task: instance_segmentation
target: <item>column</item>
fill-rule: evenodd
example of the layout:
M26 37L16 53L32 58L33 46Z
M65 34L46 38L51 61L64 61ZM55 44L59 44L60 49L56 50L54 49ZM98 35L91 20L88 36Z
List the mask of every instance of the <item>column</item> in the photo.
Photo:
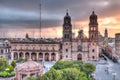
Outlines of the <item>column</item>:
M14 60L14 52L11 52L11 60Z
M19 53L17 53L18 57L19 60Z
M55 53L55 61L59 61L58 60L60 56L59 57L58 53Z
M49 61L51 61L51 53L49 53Z
M29 58L31 61L31 53L29 53Z
M45 53L41 53L43 54L43 60L42 60L44 63L45 59Z
M37 62L39 59L39 53L36 53L37 57L36 56L37 60L36 58Z
M23 54L23 59L25 59L25 51Z
M27 77L30 77L30 72L28 72Z
M18 80L22 80L22 74L21 73L17 73L17 76L16 77Z

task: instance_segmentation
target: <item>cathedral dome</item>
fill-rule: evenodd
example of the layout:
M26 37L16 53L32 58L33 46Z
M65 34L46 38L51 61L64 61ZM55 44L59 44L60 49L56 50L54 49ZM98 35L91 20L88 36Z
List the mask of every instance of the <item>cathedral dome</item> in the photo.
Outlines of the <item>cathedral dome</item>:
M30 60L28 60L28 61L23 63L16 66L17 71L22 71L20 70L24 71L28 71L35 70L36 68L36 70L41 68L42 70L43 66L42 65L34 61Z
M64 20L71 20L71 18L68 13L67 11L65 18L64 16Z
M91 15L90 14L90 19L97 19L97 16L94 11L93 11Z

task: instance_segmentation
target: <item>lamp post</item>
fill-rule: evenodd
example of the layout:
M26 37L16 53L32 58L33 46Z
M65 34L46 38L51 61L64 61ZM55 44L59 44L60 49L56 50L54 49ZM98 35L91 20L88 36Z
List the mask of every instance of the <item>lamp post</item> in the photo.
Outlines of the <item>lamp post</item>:
M113 80L115 80L115 78L117 74L118 73L114 72L112 74L113 76Z

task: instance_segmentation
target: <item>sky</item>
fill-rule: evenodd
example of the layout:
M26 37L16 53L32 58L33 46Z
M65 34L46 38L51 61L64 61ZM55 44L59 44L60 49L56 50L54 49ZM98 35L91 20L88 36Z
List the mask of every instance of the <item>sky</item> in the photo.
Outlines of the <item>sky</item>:
M98 16L99 30L102 35L104 35L104 31L107 27L110 38L115 36L115 33L120 33L120 1L118 0L0 0L0 37L12 37L14 38L25 37L25 34L28 33L30 37L40 37L40 2L41 4L41 36L46 38L50 37L51 38L57 38L62 37L62 31L63 19L66 14L66 12L67 8L70 16L71 16L72 22L73 31L76 35L77 37L78 30L83 29L86 36L88 36L88 31L89 25L88 27L89 21L89 17L94 9L96 15Z

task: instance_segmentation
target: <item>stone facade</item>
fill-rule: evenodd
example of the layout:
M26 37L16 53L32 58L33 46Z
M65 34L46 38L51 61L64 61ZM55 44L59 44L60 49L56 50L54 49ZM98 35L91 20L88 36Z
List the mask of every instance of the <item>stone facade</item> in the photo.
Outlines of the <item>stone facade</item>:
M29 40L25 41L27 40L22 41L18 40L12 40L11 43L12 48L11 49L11 58L12 60L21 58L28 59L36 60L39 61L37 60L44 61L56 61L60 59L60 43L58 42L47 42L33 41L27 41Z

